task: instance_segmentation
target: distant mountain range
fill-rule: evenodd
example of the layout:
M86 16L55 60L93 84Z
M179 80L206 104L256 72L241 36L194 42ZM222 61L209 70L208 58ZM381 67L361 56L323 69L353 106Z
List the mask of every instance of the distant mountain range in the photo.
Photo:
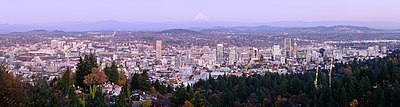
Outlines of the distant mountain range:
M201 32L209 33L216 32L244 32L248 33L253 32L259 32L263 33L274 32L278 32L297 33L376 33L395 32L399 32L400 30L388 30L376 29L365 27L354 26L346 25L338 25L334 26L328 27L323 26L309 27L275 27L267 26L249 27L245 26L235 27L223 27L207 29L201 30Z
M165 33L180 34L185 33L198 34L217 33L222 32L253 33L251 32L264 33L396 33L400 32L400 30L390 30L374 29L366 27L353 26L347 25L336 25L338 26L324 27L326 26L306 27L277 27L265 26L249 27L245 26L231 27L217 27L206 29L196 31L192 30L184 29L173 29L165 30L158 33Z
M202 34L202 33L197 31L185 29L170 29L166 30L158 32L158 33L162 33L177 34Z
M315 22L287 21L280 22L258 23L247 23L225 22L178 22L154 23L138 23L130 22L108 21L101 21L97 22L71 22L52 24L0 24L0 33L19 32L29 31L41 29L48 30L76 31L98 31L107 30L130 31L154 31L159 32L164 30L173 29L177 30L178 29L182 30L185 29L199 32L203 33L216 32L312 32L316 33L321 32L352 32L356 33L369 32L399 32L398 28L400 28L400 23L396 22L350 22L352 21L345 22L337 21Z

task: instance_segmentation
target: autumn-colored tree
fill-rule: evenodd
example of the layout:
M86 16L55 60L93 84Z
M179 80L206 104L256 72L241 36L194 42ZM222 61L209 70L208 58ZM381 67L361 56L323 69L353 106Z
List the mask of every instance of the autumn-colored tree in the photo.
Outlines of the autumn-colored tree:
M117 83L119 86L123 86L127 81L126 76L124 74L120 73L119 74L118 78L119 78Z
M144 100L142 103L143 107L151 107L152 103L151 100Z
M353 99L350 103L350 107L357 107L358 105L358 100L357 99Z
M84 84L89 85L89 96L92 98L96 97L95 96L95 94L98 89L97 90L97 85L104 83L108 81L107 78L106 74L103 72L101 68L93 68L91 74L87 75L83 78L85 78L84 80Z
M0 106L5 107L22 107L27 106L28 97L24 89L20 80L15 77L7 71L5 64L1 63L0 64Z
M101 68L92 68L92 73L88 75L84 76L84 84L88 85L93 84L97 84L95 85L101 84L107 82L107 77L105 73L103 72Z
M190 101L186 100L182 106L183 107L194 107L192 103Z

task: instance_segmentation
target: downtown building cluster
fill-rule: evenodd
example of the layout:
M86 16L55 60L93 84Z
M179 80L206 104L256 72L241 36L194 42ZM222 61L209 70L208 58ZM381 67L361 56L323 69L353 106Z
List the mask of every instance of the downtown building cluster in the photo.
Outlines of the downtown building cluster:
M103 68L110 65L112 62L116 62L120 72L128 77L135 73L141 73L141 70L148 69L151 81L157 80L174 86L185 85L190 85L201 79L216 78L219 76L227 75L242 76L243 73L250 75L255 74L261 74L267 72L275 72L280 74L291 73L301 73L314 69L318 66L323 69L328 67L331 60L335 63L344 63L354 60L361 60L365 59L385 56L388 52L387 46L372 46L365 49L360 49L344 47L340 47L330 44L333 42L314 43L311 45L306 45L298 44L305 40L296 38L285 38L281 41L277 41L270 47L233 46L227 43L219 43L215 45L187 46L181 46L171 45L166 41L162 39L151 40L113 41L116 32L110 35L93 36L94 39L84 39L77 37L51 37L47 38L43 41L31 44L18 44L8 47L2 47L0 51L4 53L0 58L9 64L9 69L16 75L20 75L24 77L24 81L31 81L36 77L48 77L50 80L63 74L67 66L75 71L76 65L80 57L91 54L95 55L99 65ZM91 34L97 32L87 32Z

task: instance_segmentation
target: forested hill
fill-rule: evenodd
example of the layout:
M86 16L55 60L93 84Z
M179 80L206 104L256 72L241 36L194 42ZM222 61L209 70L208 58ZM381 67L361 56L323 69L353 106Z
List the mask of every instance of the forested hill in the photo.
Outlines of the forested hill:
M267 73L264 75L254 75L246 77L227 76L223 76L216 79L211 79L204 81L200 81L192 87L179 87L174 93L172 99L173 103L180 105L185 103L185 101L189 101L196 106L206 105L211 106L225 106L229 107L236 106L272 106L279 107L283 106L287 107L294 106L311 106L315 107L326 106L344 107L349 106L367 106L386 107L391 106L400 107L400 62L400 51L396 51L384 58L379 58L362 61L353 61L346 64L335 64L332 76L332 86L329 87L328 79L328 71L320 71L318 78L318 86L314 87L315 71L308 72L303 74L294 74L280 75L276 73Z

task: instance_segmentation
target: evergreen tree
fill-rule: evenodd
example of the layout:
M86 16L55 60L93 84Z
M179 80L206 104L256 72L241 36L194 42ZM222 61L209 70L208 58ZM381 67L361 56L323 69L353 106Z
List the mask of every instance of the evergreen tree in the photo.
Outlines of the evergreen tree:
M139 90L141 86L139 85L141 85L140 82L142 81L140 81L142 77L141 78L140 74L135 73L132 77L131 80L130 84L131 83L130 87L131 85L131 90Z
M98 67L97 62L97 60L95 56L93 55L85 55L84 59L80 58L78 63L77 64L77 69L75 79L76 79L75 82L76 86L84 87L85 84L83 83L84 79L84 76L88 75L92 72L92 68L96 68Z
M87 105L89 107L106 107L110 106L108 105L106 100L105 99L104 93L103 93L101 88L97 88L97 91L95 91L95 94L93 98L91 97L89 97L87 104L84 105Z
M130 96L128 83L124 83L126 84L122 87L122 90L120 94L120 95L117 96L116 107L131 107L131 103L129 98Z
M118 83L119 78L119 74L117 66L115 62L112 62L112 65L110 67L106 67L104 70L104 72L105 72L107 76L109 81L113 83Z

